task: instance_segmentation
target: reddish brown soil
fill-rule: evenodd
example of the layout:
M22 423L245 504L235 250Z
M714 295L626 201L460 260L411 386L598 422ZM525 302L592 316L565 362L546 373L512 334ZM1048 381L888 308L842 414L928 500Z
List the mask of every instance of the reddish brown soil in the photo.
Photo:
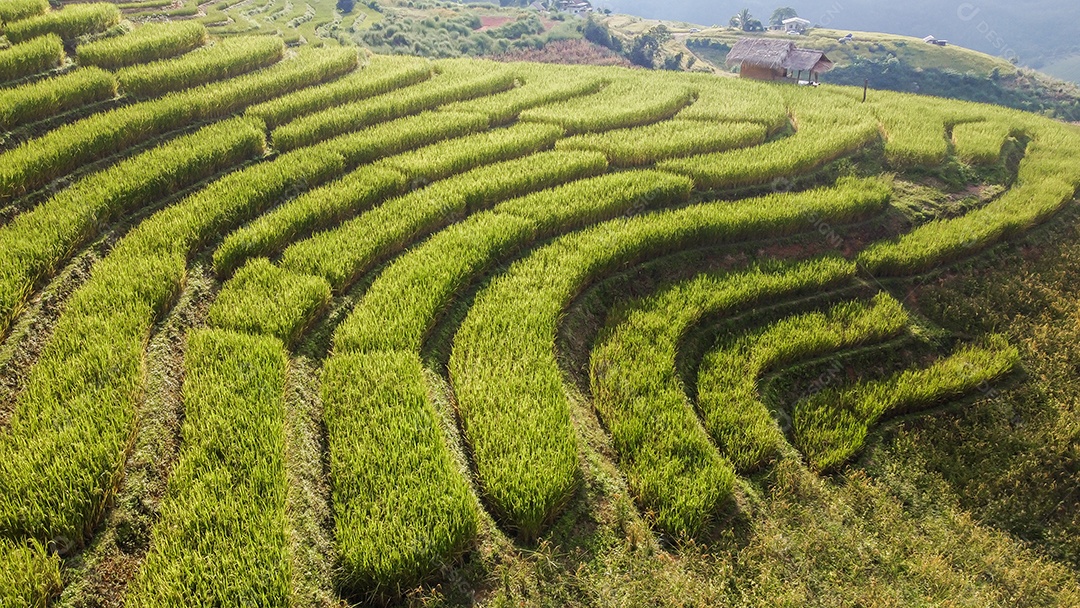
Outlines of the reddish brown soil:
M530 61L534 62L575 65L595 65L633 67L631 63L623 57L605 48L584 40L565 40L549 43L542 49L535 49L516 51L492 58L502 61Z
M489 15L489 16L480 16L481 26L477 31L483 31L500 26L513 21L513 18L506 16L497 16Z

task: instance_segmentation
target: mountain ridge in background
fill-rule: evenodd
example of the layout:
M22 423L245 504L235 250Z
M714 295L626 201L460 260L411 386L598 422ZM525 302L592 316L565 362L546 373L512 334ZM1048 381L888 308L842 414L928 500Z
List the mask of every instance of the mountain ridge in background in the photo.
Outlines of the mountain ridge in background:
M912 0L900 3L881 0L804 0L796 2L749 0L713 2L706 0L686 0L674 3L661 0L605 0L598 5L619 12L655 19L676 20L707 25L726 26L731 16L746 7L765 24L774 10L781 6L791 6L803 17L815 24L832 28L882 32L919 37L932 35L972 49L1007 59L1021 66L1039 70L1060 78L1080 82L1080 22L1062 17L1078 13L1076 0L1027 0L1016 2L1001 0L982 0L978 2L943 3L932 0Z

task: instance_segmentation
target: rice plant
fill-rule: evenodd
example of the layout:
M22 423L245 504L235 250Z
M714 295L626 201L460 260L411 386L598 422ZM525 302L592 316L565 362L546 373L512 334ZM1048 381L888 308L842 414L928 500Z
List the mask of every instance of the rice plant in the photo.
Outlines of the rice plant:
M649 200L648 207L656 207L682 200L687 194L684 180L652 172L627 172L580 180L499 203L490 211L476 214L439 232L397 259L377 277L359 304L335 333L334 344L338 351L405 350L419 352L426 335L455 294L508 253L550 236L625 213L643 210L642 201ZM558 157L556 152L544 161L576 161L579 174L598 164L590 158ZM548 179L567 179L570 174L550 172Z
M0 606L7 607L46 608L52 598L60 592L63 584L60 571L60 560L55 556L50 554L42 544L34 540L24 543L19 543L8 539L0 538Z
M553 147L557 139L564 134L561 128L548 125L527 124L521 123L506 128L480 132L457 139L445 140L387 158L379 162L379 166L391 168L403 174L414 184L429 183L482 165L501 160L508 160Z
M139 209L159 199L265 151L265 137L261 123L251 119L232 119L203 129L131 158L101 172L89 175L35 208L18 216L10 223L0 228L0 246L6 253L0 257L0 334L9 325L35 284L43 277L51 276L72 253L117 217Z
M112 3L87 3L85 4L67 4L62 9L48 12L16 21L5 26L5 34L12 43L20 43L32 38L48 34L55 34L66 40L73 40L81 36L103 32L120 21L120 10Z
M901 275L916 272L965 255L970 255L1003 238L1043 221L1073 199L1080 184L1080 170L1070 160L1080 149L1080 135L1041 122L1033 127L1033 138L1020 165L1016 182L1004 195L982 207L957 218L932 221L892 240L875 243L860 253L858 259L870 272L881 275Z
M1013 370L1019 363L1019 352L1001 336L991 336L985 345L966 346L922 369L906 370L884 379L856 384L849 387L823 390L795 405L793 419L795 442L812 466L819 470L834 469L852 457L861 448L870 429L884 415L905 413L928 407L968 393Z
M436 64L436 75L429 80L366 100L349 103L304 116L275 129L272 134L274 146L282 150L288 150L330 137L358 130L371 125L416 113L459 100L477 98L511 88L515 82L514 74L506 67L481 62L449 61Z
M882 119L885 138L885 157L891 167L902 168L937 166L944 162L949 152L946 137L946 126L942 117L931 112L926 112L926 108L920 107L905 111L893 110L885 115Z
M838 188L791 195L777 195L735 203L720 202L614 220L560 238L512 265L508 271L497 277L479 294L454 339L450 370L466 437L472 449L477 473L495 513L526 537L536 537L558 512L578 484L576 440L569 422L569 407L554 346L557 324L565 306L589 282L614 269L651 256L699 244L738 240L763 235L775 236L812 227L808 215L837 222L856 218L880 209L888 198L889 184L872 180L846 180Z
M436 227L466 202L460 197L437 198L440 189L429 192L422 190L375 209L349 221L334 229L319 233L286 249L282 257L282 264L295 271L324 277L338 290L345 288L377 259L386 254L383 247L392 243L403 244L422 230ZM559 128L524 124L435 144L380 162L379 166L392 168L401 172L409 179L422 183L503 159L521 156L549 146L559 134Z
M188 335L185 359L183 445L169 481L146 559L127 592L127 604L149 607L187 605L254 605L272 607L291 607L291 567L287 531L283 396L288 360L280 341L272 338L243 335L221 330L197 330Z
M426 59L403 56L372 56L362 68L348 76L331 83L291 93L248 108L246 112L261 119L272 129L307 114L323 110L345 103L355 102L423 81L431 77L432 73L431 63Z
M989 121L971 122L956 125L953 129L953 140L957 156L965 163L975 165L991 165L1000 159L1002 149L1006 141L1014 133L1014 128L1009 122L1002 120L987 120Z
M719 189L767 183L777 179L787 179L813 170L879 139L878 123L870 113L854 102L844 103L842 97L826 95L820 98L809 98L789 92L793 96L790 107L798 129L794 135L759 146L665 161L658 164L658 168L690 176L700 188Z
M168 95L158 100L130 105L91 116L57 128L40 137L25 142L0 154L0 198L27 192L96 159L115 153L186 125L193 121L221 118L249 105L341 75L356 67L357 57L353 49L315 50L254 73Z
M715 152L761 144L766 136L766 127L755 123L733 123L678 120L669 120L642 127L615 130L601 133L579 135L558 142L557 148L595 150L605 153L612 164L618 166L641 166L672 158Z
M111 70L168 59L191 51L205 44L208 38L206 28L197 22L189 21L146 23L129 33L122 36L110 37L79 45L76 49L76 56L80 65L93 66Z
M63 43L59 36L48 34L22 43L13 45L9 48L0 50L0 82L26 77L58 67L63 61L65 57Z
M250 260L224 285L209 311L210 322L216 327L252 334L274 336L289 346L294 342L316 313L329 303L331 294L330 286L323 278L306 275L300 275L272 265L266 258L255 258Z
M330 226L382 201L390 195L405 190L409 179L399 170L387 165L364 167L334 183L297 197L227 237L214 255L214 266L217 273L228 274L246 258L255 255L270 255L278 252L298 238L318 228ZM380 158L481 130L485 125L484 119L472 114L433 113L429 112L385 123L337 138L330 143L344 156L348 166L375 161ZM452 155L447 159L459 158Z
M675 86L658 79L648 79L625 76L612 82L596 93L525 110L520 113L520 119L524 121L544 122L559 125L569 133L595 132L650 124L669 118L693 101L696 95L693 89L681 86Z
M149 98L250 72L276 62L282 58L284 51L284 44L280 38L268 36L251 36L228 38L209 47L188 53L176 58L144 63L120 69L116 75L123 93L138 98Z
M260 103L315 85L331 81L355 70L360 63L355 48L345 47L328 47L322 48L301 49L296 55L262 70L174 94L176 102L198 106L203 119L219 118L242 110L248 106Z
M599 340L591 355L590 374L594 403L619 455L619 466L627 476L632 493L659 528L677 537L694 537L701 532L733 490L734 474L732 463L713 446L687 398L676 368L676 352L681 338L706 316L736 312L758 303L825 288L854 277L855 265L840 258L828 258L793 264L760 265L744 271L702 276L673 286L632 305L621 321Z
M5 23L10 23L43 14L49 10L49 4L47 0L9 0L0 5L0 22Z
M329 446L336 546L341 559L341 585L354 593L394 595L412 587L469 546L477 532L479 512L464 477L454 464L436 414L429 403L420 358L413 353L381 352L364 354L336 354L327 361L322 375L322 391Z
M79 69L63 75L8 89L0 89L0 130L11 130L19 126L47 118L66 111L75 109L97 102L115 98L118 84L110 73L93 67Z
M597 92L606 82L594 75L576 74L567 74L565 69L554 70L547 66L536 65L527 67L518 67L515 72L524 76L524 83L512 89L496 94L448 104L442 108L448 111L459 112L475 112L485 115L491 125L502 125L513 121L525 110Z
M121 473L126 447L130 444L136 405L143 388L143 348L153 323L179 292L185 277L187 260L193 250L221 233L262 212L292 191L325 183L344 169L344 159L329 144L284 155L229 175L151 216L130 232L94 268L90 279L71 296L18 399L9 425L0 438L0 535L48 540L61 535L82 546L98 522Z
M677 119L710 122L752 122L762 125L770 132L777 131L790 123L786 102L776 89L738 79L718 79L709 75L694 83L698 93L698 99L675 115Z
M260 216L251 223L228 235L214 253L214 269L220 275L228 275L249 258L260 255L270 255L280 252L285 246L317 228L330 225L404 191L406 187L406 179L402 174L391 169L364 166L334 182L308 192Z
M698 373L698 406L706 428L724 455L732 461L740 472L752 472L777 454L786 441L772 414L757 392L757 383L763 374L799 360L822 355L858 345L880 341L899 334L908 323L908 317L902 306L885 292L881 292L869 303L855 301L841 303L824 312L812 312L786 318L759 330L746 333L729 340L723 340L705 356Z

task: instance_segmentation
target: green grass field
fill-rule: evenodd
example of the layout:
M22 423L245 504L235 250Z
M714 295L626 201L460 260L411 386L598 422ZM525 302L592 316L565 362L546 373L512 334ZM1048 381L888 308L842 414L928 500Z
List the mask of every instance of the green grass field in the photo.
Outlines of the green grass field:
M1080 130L1049 118L996 106L878 91L864 104L861 88L801 87L696 73L369 54L322 30L334 7L277 0L219 6L235 23L205 26L193 20L116 27L116 7L90 4L56 10L34 0L13 0L1 29L26 38L0 54L0 289L0 607L189 606L1080 606L1080 514L1076 280ZM221 34L243 21L255 32L307 41ZM1000 67L972 54L972 71ZM903 41L881 38L872 43L897 51ZM379 15L357 6L367 28Z

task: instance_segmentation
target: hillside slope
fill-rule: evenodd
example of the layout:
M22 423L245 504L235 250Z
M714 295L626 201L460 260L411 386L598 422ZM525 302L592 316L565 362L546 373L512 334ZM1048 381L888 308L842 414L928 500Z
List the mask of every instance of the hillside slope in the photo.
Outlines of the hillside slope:
M943 47L927 44L920 39L881 33L813 28L804 36L793 37L771 32L765 36L791 39L801 46L825 50L838 67L823 77L823 82L859 86L868 81L872 88L953 98L995 104L1040 113L1069 121L1080 120L1080 87L1016 66L1002 59L953 45ZM744 33L734 28L705 28L687 23L649 20L625 15L609 15L602 22L629 47L635 38L662 26L671 36L664 46L663 54L666 59L680 53L695 60L692 64L684 59L681 64L682 69L701 70L703 65L720 72L730 71L724 63L728 50L740 37L763 35ZM850 33L854 37L850 43L841 43L839 39Z
M875 31L920 38L932 35L975 50L1016 62L1028 68L1041 70L1054 63L1080 53L1080 26L1070 18L1075 12L1075 4L1068 0L1040 0L1036 2L1015 2L1008 0L986 0L976 3L944 3L933 0L918 0L903 2L889 2L881 0L806 0L791 4L801 16L820 26L849 30ZM694 0L673 3L654 0L611 0L603 5L619 12L647 18L726 26L730 18L744 8L749 8L756 18L767 24L774 9L783 4L753 0L734 2L709 2Z
M179 22L115 31L120 15L112 5L88 4L54 11L34 0L0 11L11 47L0 51L0 251L0 606L762 606L890 605L1071 606L1080 604L1077 373L1076 280L1080 129L1041 116L993 106L881 91L862 104L860 88L798 87L693 73L362 54L346 46L288 48L276 37L208 38L204 29Z

